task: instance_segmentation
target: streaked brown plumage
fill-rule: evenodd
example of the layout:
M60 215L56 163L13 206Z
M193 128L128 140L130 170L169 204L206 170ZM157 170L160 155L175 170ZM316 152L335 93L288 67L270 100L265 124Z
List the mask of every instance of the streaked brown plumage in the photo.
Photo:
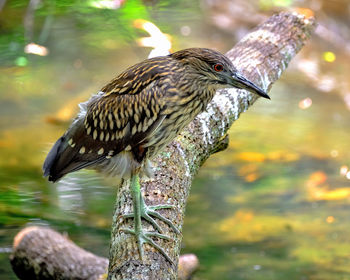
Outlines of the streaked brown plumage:
M232 64L224 55L209 49L192 48L176 52L168 56L155 58L146 60L127 69L113 80L87 102L80 104L80 112L68 130L55 144L49 153L44 163L44 175L49 177L49 181L56 181L66 174L86 167L93 168L108 174L130 179L130 187L133 200L133 206L134 212L123 216L125 218L134 218L134 229L124 228L119 230L136 236L138 250L142 260L143 254L143 244L147 243L159 250L168 261L172 263L172 258L150 237L155 237L170 240L168 236L162 234L162 230L154 218L161 220L179 234L179 230L170 221L155 210L161 209L172 208L172 205L155 205L148 207L145 203L140 190L139 173L148 173L147 162L163 148L199 113L204 110L213 97L217 89L228 87L244 88L260 95L269 98L265 92L239 74ZM155 231L149 233L142 228L141 217L151 223Z
M49 154L44 164L44 175L49 177L49 181L56 181L66 174L87 167L98 169L110 175L117 175L123 177L129 177L132 171L145 166L146 159L152 158L156 154L165 146L199 113L204 110L218 88L231 87L245 88L258 94L267 97L263 91L239 75L229 60L224 55L209 49L193 48L179 51L168 56L148 59L129 68L115 78L88 101L80 105L81 111L69 129L56 143ZM221 69L213 69L216 65Z

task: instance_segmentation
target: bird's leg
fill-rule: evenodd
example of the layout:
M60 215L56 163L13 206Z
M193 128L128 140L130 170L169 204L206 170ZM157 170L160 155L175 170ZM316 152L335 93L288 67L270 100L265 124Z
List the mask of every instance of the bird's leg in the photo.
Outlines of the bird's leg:
M142 217L151 223L155 228L161 232L161 228L151 216L157 217L158 218L166 223L176 230L177 234L179 232L176 228L172 223L172 222L155 211L155 210L160 209L169 208L173 207L169 205L164 205L152 206L148 207L145 203L141 193L139 179L139 175L134 173L131 177L130 187L132 195L133 203L133 207L134 213L127 214L122 216L124 218L134 218L134 229L129 229L123 228L119 230L136 236L138 249L140 255L141 261L143 258L143 249L142 245L146 243L150 244L163 254L163 255L169 262L173 264L173 262L164 249L154 242L151 237L156 237L168 240L172 239L166 235L156 232L148 232L143 230L141 221L141 217Z

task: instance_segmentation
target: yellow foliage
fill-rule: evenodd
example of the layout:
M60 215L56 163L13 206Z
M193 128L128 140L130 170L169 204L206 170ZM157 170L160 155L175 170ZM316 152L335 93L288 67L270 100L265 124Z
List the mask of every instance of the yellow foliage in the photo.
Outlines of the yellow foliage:
M336 219L332 216L328 216L326 220L327 223L333 223L335 220Z
M246 182L253 182L255 181L260 177L258 173L252 173L250 174L249 174L246 176L244 178Z
M255 152L243 152L238 155L238 158L243 161L254 162L263 162L267 160L273 161L290 162L298 160L300 158L299 154L287 152L285 151L274 151L272 152L271 152L266 155L261 153Z
M313 173L309 176L308 182L307 180L307 185L308 187L312 187L317 186L323 183L327 180L327 175L323 172L321 171L317 171Z
M333 189L335 190L321 189L316 189L310 192L309 193L310 196L312 200L340 200L345 199L350 197L350 188L344 187L343 188Z
M285 220L283 217L261 215L257 215L254 211L245 209L247 210L241 209L243 210L239 210L232 216L222 220L214 227L224 234L221 235L224 239L232 241L244 241L255 242L263 239L267 236L275 235L282 231L285 231L286 227Z
M240 176L245 178L243 179L247 182L251 182L256 181L259 177L260 179L260 175L257 171L258 168L256 164L245 164L247 165L243 165L240 169L239 167L238 174Z
M345 199L350 197L350 189L349 187L345 187L333 189L329 189L329 186L326 184L327 180L327 176L324 172L320 171L319 171L312 173L306 183L308 193L310 201L311 200L338 200Z
M250 210L238 210L233 216L223 220L220 224L219 229L220 230L226 232L228 232L232 230L232 228L233 228L239 224L250 222L254 217L254 212Z
M290 162L294 161L299 160L300 156L299 154L283 151L273 151L275 152L271 152L267 155L267 159L273 161Z
M262 162L266 160L266 158L264 154L255 152L243 152L239 154L238 157L240 160L254 162Z

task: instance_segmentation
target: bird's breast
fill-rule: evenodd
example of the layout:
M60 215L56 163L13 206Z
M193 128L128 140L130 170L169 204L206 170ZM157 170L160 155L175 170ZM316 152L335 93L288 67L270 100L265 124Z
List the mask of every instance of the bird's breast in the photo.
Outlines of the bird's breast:
M200 92L201 94L188 92L186 93L179 93L178 95L169 97L166 103L166 108L160 113L166 116L163 121L155 133L145 141L144 146L148 148L148 156L151 157L155 155L173 140L181 131L185 127L200 113L206 109L208 103L212 98L215 92L211 92L209 90Z

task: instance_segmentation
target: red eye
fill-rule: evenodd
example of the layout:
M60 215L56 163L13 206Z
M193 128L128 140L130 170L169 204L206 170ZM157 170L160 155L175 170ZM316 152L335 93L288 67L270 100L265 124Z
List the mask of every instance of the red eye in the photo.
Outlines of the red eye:
M224 70L224 68L222 64L215 64L213 67L215 71L220 72Z

